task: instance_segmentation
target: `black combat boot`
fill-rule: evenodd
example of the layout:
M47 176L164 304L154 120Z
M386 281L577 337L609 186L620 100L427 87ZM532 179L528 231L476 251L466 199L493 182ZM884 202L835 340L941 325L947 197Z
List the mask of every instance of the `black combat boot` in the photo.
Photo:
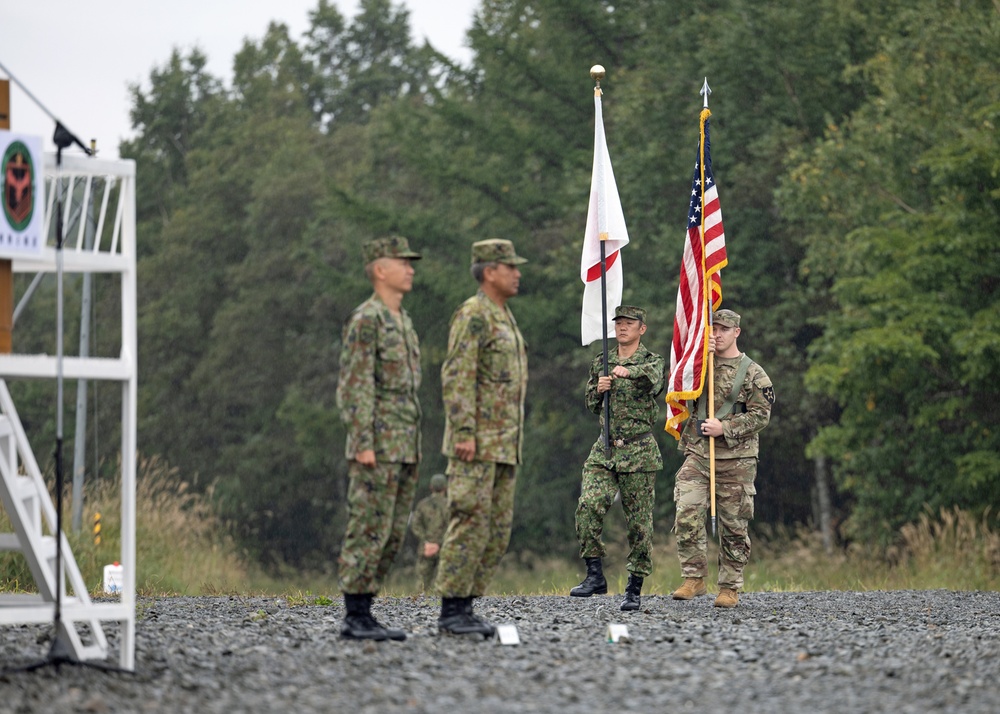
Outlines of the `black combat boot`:
M402 630L388 627L379 622L373 615L371 618L378 626L383 628L386 632L388 639L396 641L406 641L406 633Z
M584 580L577 586L571 590L570 595L576 597L589 597L595 594L605 594L608 592L607 587L607 583L602 570L602 558L585 558L587 569L587 574Z
M489 637L492 633L492 626L490 626L490 634L486 633L484 626L489 623L478 622L466 612L471 609L471 598L452 598L444 597L438 623L439 632L443 634L460 635L480 634Z
M372 594L350 594L344 593L344 601L346 612L341 631L341 637L349 639L364 639L380 641L388 639L389 633L370 615L370 608L373 596Z
M630 573L625 592L625 597L620 606L621 611L632 611L640 609L640 594L644 578Z
M494 636L497 630L494 625L480 616L476 615L473 610L473 605L474 597L469 597L463 598L464 602L464 609L465 613L470 620L480 626L480 630L484 637L487 638Z

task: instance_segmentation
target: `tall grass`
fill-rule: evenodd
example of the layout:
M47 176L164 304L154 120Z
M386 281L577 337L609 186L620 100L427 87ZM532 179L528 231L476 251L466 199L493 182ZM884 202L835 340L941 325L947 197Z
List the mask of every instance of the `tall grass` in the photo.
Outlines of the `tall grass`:
M978 518L956 508L924 513L917 521L902 527L893 546L880 552L855 543L825 553L819 535L803 527L792 529L752 524L753 554L744 575L746 591L868 590L909 589L1000 590L1000 535L991 527L988 513ZM140 459L137 478L136 529L138 564L136 580L140 595L258 594L291 596L303 601L337 594L336 577L329 573L300 573L288 568L279 574L267 573L245 559L211 509L212 491L194 492L178 473L158 458ZM83 531L68 534L71 548L91 593L101 593L104 565L120 559L120 483L107 479L86 484ZM491 594L564 594L584 576L581 560L533 553L510 554L505 558L491 586ZM654 571L644 584L645 593L667 594L677 587L681 579L674 540L669 533L658 535L654 544ZM611 592L623 592L627 577L624 529L613 511L606 529L608 555L604 564ZM0 591L36 591L24 557L3 552L0 556ZM416 578L411 565L394 568L383 594L401 596L414 595ZM715 584L718 545L709 539L710 583ZM96 544L92 529L96 512L101 514L101 540ZM11 530L6 514L0 510L0 533ZM65 497L66 515L73 507Z
M820 535L804 527L790 528L751 524L752 556L744 574L744 590L790 592L828 590L858 591L908 589L1000 590L1000 535L990 525L989 513L979 518L956 508L923 514L917 522L902 527L892 548L878 552L857 542L825 552ZM586 575L583 561L528 553L507 555L490 588L493 594L565 594ZM682 582L674 538L670 533L655 538L653 558L654 573L644 581L643 593L668 594ZM611 592L623 592L627 579L624 529L613 518L612 510L605 533L609 551L603 566ZM415 578L405 571L395 571L389 584L393 591L405 595ZM709 570L708 583L714 585L717 579L718 542L710 537L708 554Z
M824 552L818 534L802 529L791 532L780 529L762 529L756 562L747 569L748 589L771 590L873 590L908 589L1000 590L1000 535L990 524L989 511L978 518L958 508L944 508L936 515L927 510L917 521L901 527L893 546L883 550L871 548L862 543L854 543L828 554Z
M268 577L245 563L211 509L211 488L205 493L194 492L178 473L158 458L142 458L138 463L136 485L136 539L138 568L136 572L137 591L141 594L201 594L225 591L271 590L276 584ZM73 505L69 496L64 497L63 525L73 554L89 590L95 594L103 592L103 570L105 565L121 559L121 497L119 480L106 478L87 483L84 494L83 527L80 532L72 532L69 526ZM21 554L0 553L0 590L37 592L25 559ZM0 532L11 532L8 515L0 510ZM93 530L97 513L100 517L99 543Z

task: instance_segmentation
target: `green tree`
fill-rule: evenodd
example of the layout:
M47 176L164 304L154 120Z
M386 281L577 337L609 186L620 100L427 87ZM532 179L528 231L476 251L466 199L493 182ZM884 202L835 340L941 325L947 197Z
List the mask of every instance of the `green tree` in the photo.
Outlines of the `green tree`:
M343 430L332 402L342 321L371 290L361 271L360 242L385 232L402 233L424 254L407 304L423 342L424 477L443 469L439 374L452 310L476 288L467 270L470 243L488 237L511 237L530 261L513 307L530 347L528 433L511 548L575 551L572 521L581 464L596 435L596 422L582 403L586 366L600 345L579 346L578 323L582 286L577 276L590 181L594 113L590 65L605 64L604 122L632 242L625 252L625 301L650 307L650 348L668 353L703 77L711 82L713 156L721 190L731 265L723 273L726 301L748 319L743 346L768 369L778 388L778 408L764 438L758 519L791 523L810 519L813 464L835 459L842 485L858 479L856 450L898 476L887 455L920 454L911 442L893 452L853 449L872 421L843 430L844 416L871 394L881 417L893 409L879 389L893 384L839 366L861 353L858 327L868 327L871 267L847 248L893 256L902 235L913 236L911 268L936 234L989 236L995 187L992 89L989 21L972 33L977 43L963 52L959 38L973 14L925 0L912 9L899 4L729 0L694 7L644 0L626 5L580 0L485 0L467 37L475 57L468 67L455 66L428 46L412 47L406 10L383 0L366 0L352 21L321 0L300 43L279 23L237 53L231 92L203 73L203 60L176 56L137 97L140 134L128 148L141 163L139 213L143 249L140 269L141 443L187 473L218 482L218 504L250 552L266 562L328 568L340 540L344 509ZM973 329L949 338L950 378L898 386L989 389L995 350L989 334ZM949 96L969 100L961 135L947 132L941 82L956 70L963 78ZM979 483L991 469L989 438L955 457L967 483ZM675 444L661 435L667 463L660 482L659 527L669 526ZM960 289L992 290L987 267L979 264ZM978 320L991 325L991 303L982 302ZM815 364L808 393L803 379L810 354ZM971 255L952 246L944 253L958 261ZM842 505L850 507L858 489L848 485ZM950 11L961 17L956 30L945 30ZM862 178L851 161L870 161ZM826 425L810 454L804 446ZM934 31L946 39L932 53ZM923 496L904 482L914 504Z
M149 281L141 314L146 365L144 435L183 472L218 482L217 503L249 552L265 562L325 567L338 542L343 506L342 432L332 402L340 324L369 289L359 268L357 245L363 237L398 228L395 204L403 200L384 175L398 173L385 125L371 120L379 105L405 95L412 77L389 70L409 63L408 27L401 11L376 33L382 3L366 2L358 19L343 32L351 38L353 56L335 52L347 102L355 80L370 100L353 115L338 113L335 123L325 123L321 88L327 80L316 38L339 33L339 15L323 2L313 15L312 49L302 50L289 36L286 26L273 23L259 41L247 41L234 60L233 90L213 107L183 162L187 179L157 251L142 263ZM378 48L358 46L370 29ZM397 85L371 79L390 76Z
M821 430L809 449L834 459L838 484L855 500L846 531L854 537L885 539L901 524L916 518L923 509L951 505L983 511L1000 497L1000 462L996 411L998 351L997 251L992 247L1000 230L1000 168L996 126L1000 107L1000 12L989 2L924 2L901 10L875 55L859 69L872 88L871 98L845 122L831 125L811 152L801 154L783 189L785 214L801 228L807 253L802 267L815 292L830 289L835 309L815 317L824 334L813 343L808 384L813 391L836 400L842 411L837 421Z
M214 105L223 97L221 82L206 72L207 58L199 49L193 49L185 55L175 48L165 65L151 70L148 92L139 82L129 86L132 103L130 114L133 129L139 133L136 139L123 141L119 149L122 157L135 160L144 169L137 175L137 233L141 237L138 247L140 257L155 249L158 234L176 206L175 197L187 184L186 156L195 145L195 137L205 122Z

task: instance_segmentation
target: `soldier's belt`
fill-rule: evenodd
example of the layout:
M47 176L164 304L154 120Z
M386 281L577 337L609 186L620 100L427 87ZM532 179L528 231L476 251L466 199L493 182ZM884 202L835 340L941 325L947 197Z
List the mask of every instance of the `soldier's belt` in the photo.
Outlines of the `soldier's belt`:
M628 444L641 440L652 435L651 431L625 438L617 438L611 441L614 447L621 448Z

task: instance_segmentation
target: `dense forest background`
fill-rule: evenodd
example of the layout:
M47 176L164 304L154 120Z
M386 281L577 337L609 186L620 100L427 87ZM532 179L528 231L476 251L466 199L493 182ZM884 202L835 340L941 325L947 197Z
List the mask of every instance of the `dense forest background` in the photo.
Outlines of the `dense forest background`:
M451 311L476 288L468 272L470 244L486 237L509 237L529 260L513 308L530 347L526 457L518 483L513 550L576 554L573 518L581 465L598 432L583 404L586 366L600 345L579 345L579 262L589 194L594 128L592 64L605 65L603 120L632 242L623 253L625 301L649 308L648 346L668 355L704 77L711 85L713 159L727 235L724 304L744 315L740 346L768 370L778 395L771 423L762 436L757 522L826 528L837 544L862 540L876 547L926 510L955 505L992 519L1000 496L1000 5L997 0L814 0L713 0L696 4L664 0L484 0L467 38L474 57L467 67L411 40L407 11L389 0L363 0L353 19L320 0L302 38L275 22L234 56L232 78L210 76L201 51L176 51L131 91L134 137L120 152L138 163L140 450L166 459L186 482L207 491L245 552L263 564L329 569L339 546L345 515L344 434L334 402L342 322L371 291L362 272L360 242L388 231L405 235L424 256L406 305L421 336L423 353L424 458L420 492L443 465L439 374ZM114 469L119 404L104 396L89 424L96 472ZM680 462L672 437L660 435L666 468L658 480L657 529L671 527L673 475ZM40 386L15 384L29 420L50 432L50 397ZM97 285L96 326L116 323L114 286ZM52 338L18 328L18 352ZM97 327L93 352L114 338Z

